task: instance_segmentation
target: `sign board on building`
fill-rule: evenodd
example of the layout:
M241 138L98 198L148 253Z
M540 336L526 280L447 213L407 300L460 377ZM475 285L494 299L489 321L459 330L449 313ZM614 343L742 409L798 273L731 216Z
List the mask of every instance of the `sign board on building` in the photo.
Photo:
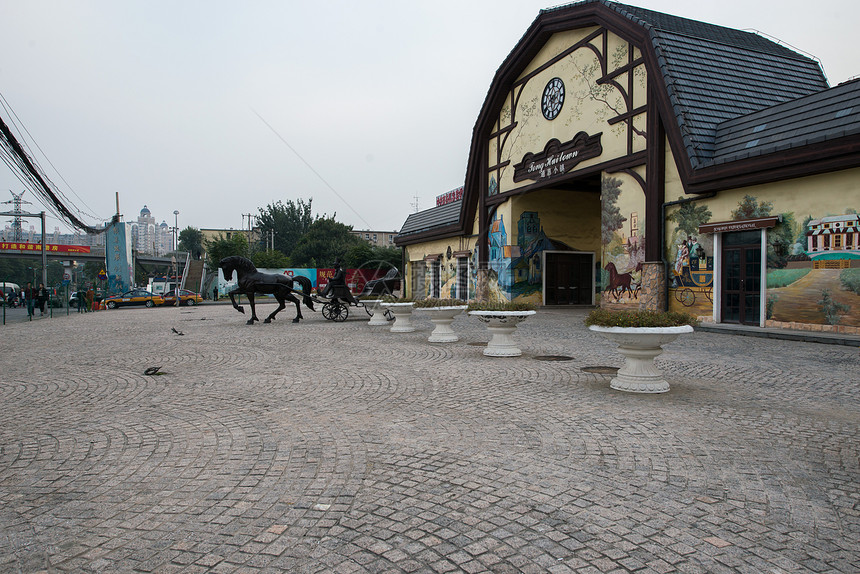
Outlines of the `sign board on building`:
M436 206L438 207L444 205L449 204L462 199L464 190L463 186L455 189L440 195L436 197Z
M30 252L41 251L43 246L39 243L19 242L0 242L0 250L7 251ZM90 253L92 249L88 246L57 244L46 244L45 251L51 253Z
M586 132L579 132L568 142L562 143L558 140L553 138L547 142L543 151L538 153L526 153L520 163L514 165L513 181L518 182L526 180L543 181L550 180L564 175L570 172L582 161L600 156L602 154L601 133L589 136Z

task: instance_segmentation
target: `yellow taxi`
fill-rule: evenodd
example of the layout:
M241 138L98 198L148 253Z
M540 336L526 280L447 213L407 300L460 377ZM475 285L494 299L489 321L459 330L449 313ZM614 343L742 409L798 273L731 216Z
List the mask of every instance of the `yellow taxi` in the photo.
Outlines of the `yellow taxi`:
M203 302L203 297L198 293L183 289L179 289L179 293L180 305L192 306ZM176 305L176 299L175 290L169 290L162 295L165 306Z
M119 295L113 295L105 298L103 302L108 309L114 309L121 306L131 306L144 305L149 308L161 305L165 302L161 296L142 289L134 289Z

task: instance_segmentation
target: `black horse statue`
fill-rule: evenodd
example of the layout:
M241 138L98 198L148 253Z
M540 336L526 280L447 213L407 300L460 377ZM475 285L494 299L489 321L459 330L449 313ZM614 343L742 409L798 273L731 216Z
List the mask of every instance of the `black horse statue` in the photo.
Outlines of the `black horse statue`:
M270 323L280 311L286 307L285 301L295 302L297 314L292 322L297 323L303 318L300 306L300 301L293 293L298 291L293 289L294 283L298 283L302 288L304 304L310 309L314 311L313 300L309 297L312 287L311 281L307 277L299 276L292 279L283 275L262 273L258 271L254 265L249 259L239 256L230 256L223 259L218 263L228 281L232 280L233 272L237 271L237 287L229 293L232 304L238 311L244 314L244 308L236 303L235 295L245 294L248 298L252 313L252 317L246 323L250 325L259 320L255 312L255 306L254 293L274 295L280 305L263 322Z

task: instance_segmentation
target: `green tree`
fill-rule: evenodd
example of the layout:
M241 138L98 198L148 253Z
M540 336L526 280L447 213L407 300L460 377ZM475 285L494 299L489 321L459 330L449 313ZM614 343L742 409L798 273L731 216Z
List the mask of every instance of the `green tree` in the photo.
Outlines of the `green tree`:
M602 222L601 235L603 244L607 245L612 241L615 231L622 228L624 222L627 218L623 217L616 203L620 195L621 189L622 181L616 178L605 176L602 181L601 205L602 215Z
M204 244L206 253L206 264L209 269L217 269L220 260L226 257L235 255L245 257L250 259L251 254L251 250L247 240L243 233L235 232L227 239L222 233L212 240L204 240Z
M267 250L265 251L258 251L253 254L251 258L252 261L257 268L269 268L273 269L278 268L284 268L291 267L290 258L277 250Z
M306 202L300 198L297 201L289 200L285 202L277 201L264 208L259 208L259 214L257 221L264 239L269 239L270 233L274 232L274 248L289 257L300 240L309 230L311 225L315 220L311 213L312 198Z
M198 229L189 225L179 233L179 242L178 247L179 251L184 251L192 254L192 257L196 258L198 254L202 254L204 237L202 232Z
M364 241L352 234L352 227L338 222L332 217L320 217L313 222L292 251L291 259L294 266L299 267L325 267L333 265L336 259L344 259L350 248Z
M770 202L763 202L759 203L755 197L746 194L739 204L737 209L731 212L731 216L732 220L752 219L769 216L774 205Z
M698 234L698 229L700 225L708 222L712 216L712 212L708 209L707 205L698 205L694 202L688 202L681 205L679 209L670 215L669 219L673 221L677 224L677 228L686 236L694 236ZM679 197L679 200L683 199Z

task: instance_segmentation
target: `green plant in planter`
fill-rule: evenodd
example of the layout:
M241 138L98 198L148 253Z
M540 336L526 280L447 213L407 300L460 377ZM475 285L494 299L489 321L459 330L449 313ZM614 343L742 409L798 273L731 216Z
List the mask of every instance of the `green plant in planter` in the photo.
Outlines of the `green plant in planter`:
M414 303L414 299L410 297L406 298L399 298L389 294L382 296L381 298L384 303Z
M414 301L414 308L450 307L467 305L465 301L459 299L447 298L425 298Z
M686 313L674 312L634 311L618 311L599 308L592 311L585 319L586 326L619 327L670 327L687 325L695 326L699 323L696 318Z
M468 305L467 311L532 311L536 310L535 304L528 302L506 301L497 301L491 302L487 301L471 302Z

